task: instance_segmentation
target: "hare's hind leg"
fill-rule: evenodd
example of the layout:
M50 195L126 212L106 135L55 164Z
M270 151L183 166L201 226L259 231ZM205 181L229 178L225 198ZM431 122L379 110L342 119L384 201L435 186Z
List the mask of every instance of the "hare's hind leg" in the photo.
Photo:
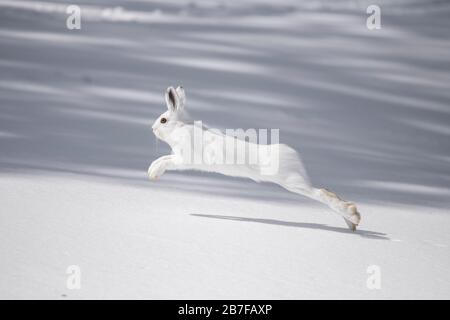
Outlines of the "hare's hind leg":
M360 215L354 203L340 199L336 194L326 189L320 189L311 187L307 185L300 179L292 179L292 176L286 184L286 182L278 183L283 187L289 191L295 193L302 195L323 203L330 207L334 211L341 215L344 219L349 228L354 231L359 223L360 221Z

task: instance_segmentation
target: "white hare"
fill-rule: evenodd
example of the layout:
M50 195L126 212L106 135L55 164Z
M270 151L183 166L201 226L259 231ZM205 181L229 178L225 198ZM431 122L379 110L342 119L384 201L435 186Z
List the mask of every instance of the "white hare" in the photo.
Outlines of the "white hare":
M350 229L355 230L360 221L360 215L354 203L342 200L334 193L325 189L314 188L310 183L300 158L296 151L287 145L281 144L264 145L240 140L212 129L205 128L188 121L184 108L186 101L185 93L183 87L170 87L166 90L165 97L168 110L157 119L152 126L153 131L156 137L168 143L172 150L172 154L163 156L153 161L148 170L150 180L156 180L167 170L196 170L221 173L229 176L249 178L258 182L262 181L275 183L292 192L303 195L323 203L342 216ZM248 159L254 156L252 162L225 161L222 156L232 146L239 150L246 150L244 155ZM193 140L199 130L202 138L199 144ZM270 165L276 162L276 166Z

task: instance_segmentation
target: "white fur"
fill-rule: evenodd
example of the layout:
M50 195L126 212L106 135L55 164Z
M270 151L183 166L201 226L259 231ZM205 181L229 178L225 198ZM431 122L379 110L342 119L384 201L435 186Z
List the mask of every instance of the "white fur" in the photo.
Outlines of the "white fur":
M151 164L148 170L149 179L156 180L167 170L196 170L220 173L228 176L248 178L258 182L262 181L275 183L292 192L303 195L328 205L332 209L343 217L350 229L354 230L360 221L360 215L357 210L355 204L342 200L335 194L325 189L318 189L311 186L300 157L295 150L288 146L283 144L262 145L239 140L215 130L208 129L186 121L184 109L186 101L185 93L183 87L170 87L166 90L165 97L168 110L155 121L152 127L156 137L168 143L172 150L172 154L160 157ZM233 141L236 146L244 148L247 158L254 156L257 160L251 163L247 161L242 164L228 164L216 160L227 151L226 146ZM198 148L198 144L193 147L192 139L195 130L201 131L203 139L201 140L202 148ZM265 170L275 154L279 162L278 170L273 172ZM195 157L206 160L198 162L192 161ZM166 123L161 123L162 118L166 119Z

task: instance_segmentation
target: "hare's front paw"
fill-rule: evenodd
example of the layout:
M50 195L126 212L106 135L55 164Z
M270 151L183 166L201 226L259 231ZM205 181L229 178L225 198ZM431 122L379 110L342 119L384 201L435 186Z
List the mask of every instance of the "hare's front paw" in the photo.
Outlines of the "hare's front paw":
M163 163L159 161L154 161L150 166L148 170L148 175L150 180L156 180L165 172Z

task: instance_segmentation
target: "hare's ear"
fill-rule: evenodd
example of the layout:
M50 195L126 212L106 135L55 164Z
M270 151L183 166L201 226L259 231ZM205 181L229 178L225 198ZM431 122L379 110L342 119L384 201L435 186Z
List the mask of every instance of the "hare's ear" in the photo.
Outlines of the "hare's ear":
M180 110L184 108L186 101L186 97L184 89L182 86L178 86L176 89L177 94L179 99L179 106L176 108Z
M168 110L174 112L177 110L179 103L178 94L177 96L176 90L172 87L168 87L166 91L165 96L166 103Z

